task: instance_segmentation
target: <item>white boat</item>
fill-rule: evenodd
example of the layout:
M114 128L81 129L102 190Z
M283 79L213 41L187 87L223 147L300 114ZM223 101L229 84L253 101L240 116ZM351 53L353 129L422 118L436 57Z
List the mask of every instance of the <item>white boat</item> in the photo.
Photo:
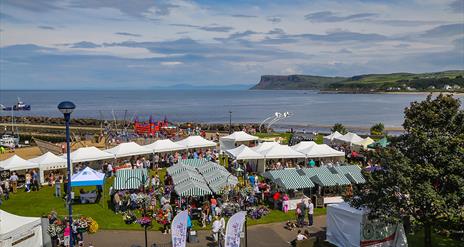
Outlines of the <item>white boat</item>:
M0 140L0 146L2 146L10 148L14 148L19 146L19 137L15 137L11 135L5 134L5 136L4 134Z

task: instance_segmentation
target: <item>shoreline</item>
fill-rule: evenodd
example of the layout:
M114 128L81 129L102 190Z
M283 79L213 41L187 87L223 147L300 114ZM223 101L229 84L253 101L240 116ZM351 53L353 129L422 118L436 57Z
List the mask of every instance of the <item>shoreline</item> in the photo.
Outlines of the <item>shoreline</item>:
M431 94L435 96L439 95L440 94L451 94L455 96L464 96L464 92L460 92L440 91L395 91L391 92L385 91L375 91L371 92L367 91L320 91L317 93L322 94L382 94L403 95L427 95Z

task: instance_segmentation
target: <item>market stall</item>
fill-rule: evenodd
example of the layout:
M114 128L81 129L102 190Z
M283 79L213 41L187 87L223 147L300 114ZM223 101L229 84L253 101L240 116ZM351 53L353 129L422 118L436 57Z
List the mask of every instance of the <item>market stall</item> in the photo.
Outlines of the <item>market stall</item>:
M16 171L24 170L35 169L39 168L39 164L24 159L15 154L9 158L0 162L0 166L3 170Z
M310 194L309 189L313 188L314 184L311 180L304 176L299 173L297 169L289 168L290 169L276 170L266 171L262 176L268 179L279 189L286 192L289 195L288 208L290 210L296 209L297 205L301 200L302 196L305 196L305 189L308 195Z
M208 148L212 148L216 147L217 144L215 142L207 140L200 136L190 136L182 140L175 142L186 149L195 149Z
M258 165L261 160L262 167L264 164L264 155L261 154L246 146L242 144L242 145L233 149L226 150L225 153L228 157L234 160L241 161L246 161L250 164L252 172L253 171L258 171Z
M259 138L255 136L249 134L243 131L237 131L225 137L221 137L219 141L220 141L220 149L224 151L227 150L232 149L240 145L243 145L251 147L255 146L257 141L259 140Z
M59 172L64 175L66 172L67 164L67 160L54 154L50 152L48 152L44 154L35 158L29 159L29 161L35 163L39 164L40 182L41 180L42 184L47 183L46 178L48 179L48 173L51 172Z
M112 148L104 150L104 152L111 154L116 158L128 157L133 156L151 154L154 152L150 149L140 145L134 142L128 142L126 143L122 143Z
M273 144L268 144L268 147L264 146L265 145L261 146L258 145L255 150L254 148L253 150L258 152L263 155L265 159L263 163L259 162L258 163L258 172L261 173L265 172L266 168L265 165L268 161L277 160L290 160L305 159L305 155L302 153L297 151L286 145L277 144L271 143Z
M166 139L162 140L158 140L153 143L143 146L153 151L153 153L161 153L172 152L181 150L185 150L186 148L183 146L170 140L171 139Z
M310 159L314 159L323 160L323 161L332 163L339 162L343 161L345 157L345 153L340 151L338 151L332 148L326 144L314 144L306 148L300 148L299 152L300 152L304 154L306 158Z
M0 209L0 247L20 247L41 246L43 245L42 232L41 219L38 217L25 217L14 215Z
M361 141L353 143L353 149L357 151L360 151L362 149L367 149L369 145L375 142L374 140L369 137L367 137Z
M93 147L86 147L80 148L70 153L70 158L73 163L86 162L104 160L113 159L115 158L114 154L111 154L103 151L97 148L92 146ZM66 154L61 157L66 158Z
M387 147L390 143L387 138L388 137L383 137L383 138L375 142L368 145L367 147L370 148L383 148Z
M363 140L363 138L362 138L355 133L348 132L348 133L342 136L336 137L334 138L334 142L338 144L346 144L351 146L354 143L359 142Z
M357 247L360 246L393 246L397 247L404 246L408 246L406 237L402 223L394 225L381 222L368 220L368 210L364 209L357 209L344 202L340 204L332 204L328 205L326 218L327 224L327 241L337 246Z
M93 203L97 202L102 193L104 182L105 174L96 171L89 167L87 167L76 174L72 175L71 180L71 187L93 186L97 186L96 190L84 192L85 191L81 190L80 195L80 201L82 204L87 203Z
M145 186L148 186L149 182L147 170L145 169L121 169L116 171L116 178L114 179L113 188L115 190L123 190L140 189L141 185L145 182Z
M337 131L334 132L329 135L323 137L323 143L326 144L332 144L335 138L340 138L338 137L344 136L342 134Z

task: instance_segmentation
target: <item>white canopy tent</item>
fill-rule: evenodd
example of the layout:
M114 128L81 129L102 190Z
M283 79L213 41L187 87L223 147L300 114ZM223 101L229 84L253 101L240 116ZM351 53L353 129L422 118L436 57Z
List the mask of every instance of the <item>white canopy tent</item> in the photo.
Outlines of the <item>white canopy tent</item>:
M315 144L308 148L300 150L300 152L304 154L308 158L318 158L337 157L345 157L345 153L341 151L338 151L332 148L326 144Z
M342 134L337 131L334 132L329 135L323 137L323 142L326 144L331 144L334 140L336 138L343 136Z
M114 154L111 154L103 151L97 148L92 146L93 147L86 147L80 148L70 153L71 161L74 163L93 161L102 160L113 159L115 158ZM66 155L63 155L64 158L66 158Z
M205 148L212 147L216 147L216 143L212 141L207 140L200 136L190 136L186 138L177 142L176 143L186 148L186 149Z
M154 152L150 149L140 145L134 142L128 142L126 143L122 143L112 148L104 150L106 152L112 154L115 158L119 158L132 156L148 154L153 153Z
M293 146L290 147L297 151L301 152L301 150L304 150L309 148L317 144L313 141L303 141Z
M8 247L12 246L17 247L43 246L42 232L41 219L38 217L25 217L14 215L0 209L0 247Z
M364 139L354 133L348 132L348 133L342 136L334 138L335 142L342 143L346 143L352 145L354 143L359 142L363 140Z
M48 152L44 154L35 158L29 159L29 161L39 164L40 174L40 180L43 184L45 182L44 173L44 171L50 170L65 169L67 168L67 160L54 154L50 152Z
M39 164L24 159L16 155L13 155L13 156L3 161L0 161L0 168L7 170L13 171L31 169L39 168Z
M259 140L259 138L255 136L249 134L243 131L237 131L227 136L223 137L220 138L220 146L221 150L226 150L234 148L239 144L245 144L252 141L255 142Z
M257 152L262 154L264 152L272 148L273 146L280 145L279 143L275 142L263 142L252 148L251 149Z
M378 222L369 221L367 215L369 210L360 210L352 207L346 203L339 203L335 204L329 204L327 207L327 214L326 218L327 224L327 241L337 246L357 247L360 246L392 246L399 247L408 246L406 236L402 225L387 225L383 222Z
M225 153L231 157L237 160L251 160L264 159L264 155L261 154L242 144L238 147L233 149L226 150Z
M160 153L176 151L181 150L185 150L186 148L177 143L174 142L169 139L166 139L162 140L158 140L153 143L143 146L153 151L155 153Z
M263 154L266 159L279 159L300 158L305 158L305 155L297 151L286 145L282 145L278 144L280 145L275 145L269 149L268 149L260 153Z

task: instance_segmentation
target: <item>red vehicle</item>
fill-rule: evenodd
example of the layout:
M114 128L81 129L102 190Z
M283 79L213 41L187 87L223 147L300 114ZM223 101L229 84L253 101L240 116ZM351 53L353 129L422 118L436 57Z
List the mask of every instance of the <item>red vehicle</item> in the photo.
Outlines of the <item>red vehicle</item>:
M135 119L134 124L134 130L136 134L141 135L155 136L157 132L159 132L165 129L169 128L169 123L167 119L166 118L162 121L156 121L158 122L153 121L153 119L151 115L150 118L148 122L139 122L138 118Z

